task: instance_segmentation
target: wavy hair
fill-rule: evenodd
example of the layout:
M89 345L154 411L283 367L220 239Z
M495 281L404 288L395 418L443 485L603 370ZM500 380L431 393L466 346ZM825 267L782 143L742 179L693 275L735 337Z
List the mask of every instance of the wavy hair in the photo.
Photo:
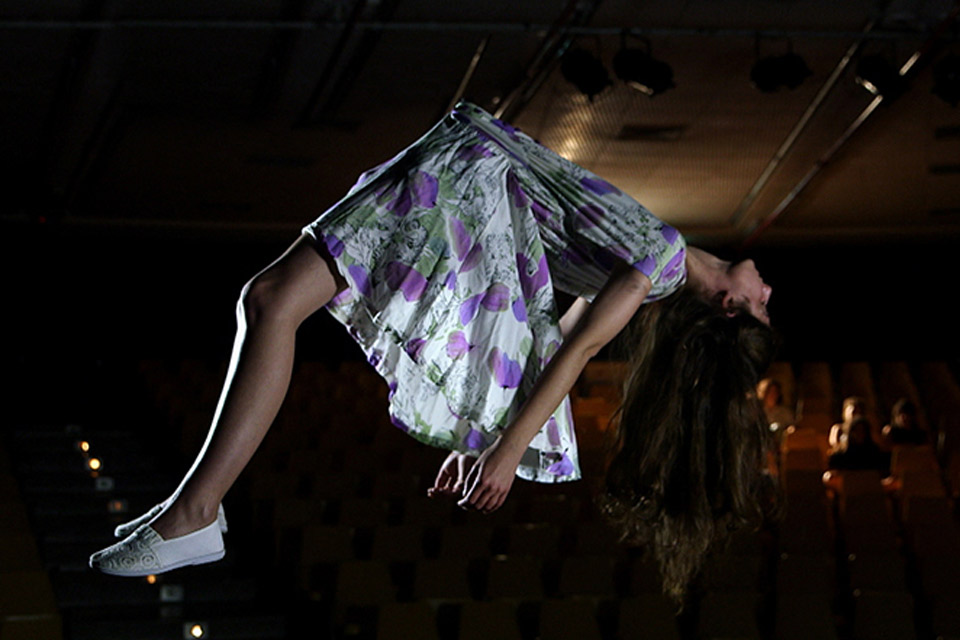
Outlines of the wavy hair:
M713 544L726 540L733 530L749 525L758 526L777 501L770 477L765 471L770 435L755 389L771 362L778 342L773 331L744 310L730 314L688 286L664 299L644 306L633 318L624 338L631 353L613 452L600 501L601 510L620 532L624 542L642 545L656 560L662 575L664 592L680 603Z

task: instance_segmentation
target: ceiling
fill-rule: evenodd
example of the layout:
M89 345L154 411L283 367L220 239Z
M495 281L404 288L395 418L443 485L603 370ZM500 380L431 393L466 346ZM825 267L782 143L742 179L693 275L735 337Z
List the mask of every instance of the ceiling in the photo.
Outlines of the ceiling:
M931 93L934 63L959 50L953 0L653 0L440 2L436 0L63 0L43 2L9 0L0 7L0 186L8 196L0 207L0 224L292 234L343 195L361 171L388 158L421 135L460 95L507 118L550 148L600 174L703 244L790 244L960 238L960 111ZM628 29L628 46L645 48L672 67L676 87L652 98L616 80L591 101L561 75L558 61L565 50L586 49L610 66ZM750 70L759 58L793 50L813 72L798 88L763 94L750 83ZM899 70L917 53L902 97L878 99L853 81L859 59L878 54Z

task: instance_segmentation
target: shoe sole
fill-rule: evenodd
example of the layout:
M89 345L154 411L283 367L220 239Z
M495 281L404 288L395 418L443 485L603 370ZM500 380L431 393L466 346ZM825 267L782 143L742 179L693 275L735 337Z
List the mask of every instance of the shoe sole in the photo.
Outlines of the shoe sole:
M168 572L186 566L210 563L221 560L225 555L225 548L213 553L186 559L155 570L134 571L130 572L120 571L116 571L106 568L94 567L104 574L123 577L143 577Z

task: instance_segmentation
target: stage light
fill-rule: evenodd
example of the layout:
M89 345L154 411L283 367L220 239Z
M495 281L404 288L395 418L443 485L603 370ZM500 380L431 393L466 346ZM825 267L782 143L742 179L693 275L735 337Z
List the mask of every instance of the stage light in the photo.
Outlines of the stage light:
M600 60L590 53L583 49L575 49L567 52L563 57L561 63L561 73L565 79L573 84L592 101L594 97L611 84L608 73Z
M932 92L953 107L957 107L960 102L960 56L951 54L936 63L933 68L934 84Z
M151 585L156 583L157 581L157 576L154 574L149 574L151 575L146 576L146 582Z
M89 470L93 471L97 471L101 469L102 465L100 459L93 457L95 458L90 458L87 462L87 466Z
M82 452L86 453L90 451L90 446L89 442L85 441L79 441L77 444L77 448Z
M188 622L184 624L183 631L183 636L185 640L190 640L208 637L205 623L193 622Z
M801 57L792 52L776 56L769 56L762 58L755 63L750 74L751 80L755 87L764 92L773 92L784 86L790 89L794 89L800 86L806 78L810 76L812 72Z
M906 83L903 77L893 68L888 60L883 55L871 55L861 58L856 67L856 82L875 95L881 96L885 99L893 99L903 94L906 90Z
M668 64L651 56L648 52L638 49L622 48L615 56L613 60L613 66L616 76L632 87L652 97L676 86L673 81L673 70Z
M807 77L811 76L813 72L809 68L803 59L792 51L779 57L779 62L781 69L783 84L790 89L794 89L800 86Z

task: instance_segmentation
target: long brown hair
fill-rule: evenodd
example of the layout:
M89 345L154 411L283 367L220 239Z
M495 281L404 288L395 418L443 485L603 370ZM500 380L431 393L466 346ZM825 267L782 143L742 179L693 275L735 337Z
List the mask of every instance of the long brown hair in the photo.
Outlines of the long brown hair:
M681 602L712 544L725 539L733 529L761 522L772 497L764 490L771 484L763 469L770 434L754 389L772 360L777 342L773 331L744 310L731 315L687 286L665 299L645 306L637 313L625 335L632 354L616 436L615 452L608 469L600 507L629 543L640 543L652 554L661 569L664 592Z

